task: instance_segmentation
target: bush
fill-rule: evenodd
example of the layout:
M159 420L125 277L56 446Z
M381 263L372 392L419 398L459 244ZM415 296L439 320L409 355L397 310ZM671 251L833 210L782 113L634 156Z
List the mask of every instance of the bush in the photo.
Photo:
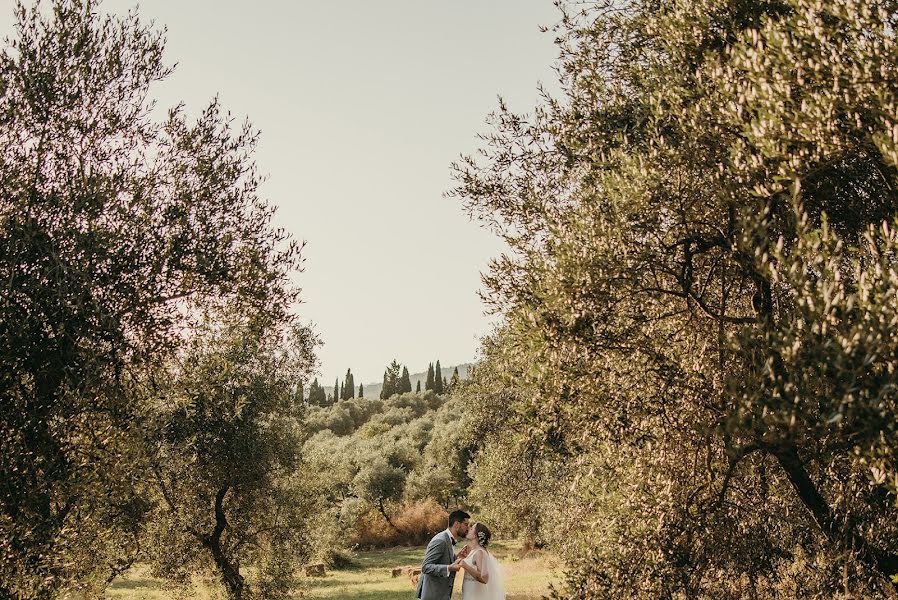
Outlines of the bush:
M396 527L391 527L376 510L371 510L356 521L352 534L352 543L361 548L381 548L406 545L410 546L426 544L433 535L446 528L448 513L431 499L421 501L404 504L394 511L393 521Z

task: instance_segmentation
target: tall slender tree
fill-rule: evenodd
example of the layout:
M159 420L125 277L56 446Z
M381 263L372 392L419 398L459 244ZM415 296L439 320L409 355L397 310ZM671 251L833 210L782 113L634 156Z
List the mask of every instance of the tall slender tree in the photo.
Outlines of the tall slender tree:
M388 370L385 370L383 377L383 381L381 390L380 395L380 399L386 399L393 395L394 389L391 383Z
M433 390L439 394L443 393L444 389L444 380L442 376L441 369L440 361L437 359L434 371L434 385Z
M454 390L460 380L459 372L457 367L455 367L454 371L449 383L449 391Z
M309 405L325 406L327 403L326 393L324 389L319 383L316 376L316 378L314 378L309 390L308 401Z
M416 383L416 392L421 392L421 381L419 378Z
M364 389L363 384L360 383L359 386L358 397L360 398L364 398Z
M401 365L394 359L384 372L384 382L381 394L381 399L385 399L401 391L400 375Z
M412 386L410 380L410 376L407 367L403 366L402 373L399 384L399 393L407 393L412 391Z
M344 390L340 397L344 400L352 399L355 391L354 378L351 369L347 369L345 380Z
M425 386L425 390L434 390L434 368L433 363L429 363L428 368L426 381Z

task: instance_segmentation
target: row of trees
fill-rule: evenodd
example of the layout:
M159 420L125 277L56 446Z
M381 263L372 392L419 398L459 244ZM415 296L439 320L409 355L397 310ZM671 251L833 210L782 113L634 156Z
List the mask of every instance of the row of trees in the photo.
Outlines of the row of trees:
M439 360L436 361L436 367L433 363L429 363L427 373L425 384L425 390L432 390L438 393L442 393L443 391L445 381L442 375L441 366Z
M55 0L32 9L16 4L16 33L0 51L0 275L0 471L0 598L50 599L87 587L98 593L137 559L174 584L186 584L196 573L216 573L231 598L286 598L293 568L308 555L312 495L308 494L298 460L304 436L291 386L314 369L315 336L288 313L298 294L288 281L300 265L300 246L271 224L273 209L261 198L253 153L258 134L247 124L239 124L214 101L193 120L179 107L160 114L149 100L153 86L172 72L163 59L164 36L131 13L123 17L106 16L94 0ZM257 565L251 588L241 565Z
M406 367L402 366L401 375L399 370L400 366L395 359L385 370L383 383L380 398L385 400L394 394L411 392L412 388L408 371ZM447 382L441 371L440 361L436 360L436 365L429 362L424 391L432 391L438 394L449 393L452 386L456 385L460 380L457 366L454 370L451 382ZM420 379L416 384L416 392L422 392Z
M338 400L347 400L356 397L360 398L364 397L364 384L359 384L357 396L355 392L354 377L350 369L348 369L343 382L338 379L334 382L333 393L328 394L325 388L319 384L317 377L311 382L307 397L301 382L296 393L298 398L304 399L308 403L315 406L329 406ZM410 376L407 368L394 360L385 369L383 381L379 397L385 399L397 394L413 392ZM458 383L460 379L457 366L454 370L451 380L447 382L446 378L442 374L439 359L434 367L433 363L429 363L424 391L433 391L439 394L448 393L454 385ZM422 392L420 379L416 384L414 392Z
M463 392L477 446L474 492L492 519L510 526L521 522L555 545L566 562L565 598L881 598L898 596L898 336L898 236L898 72L898 2L874 0L703 1L566 2L558 31L562 98L548 98L530 117L499 108L481 156L456 164L457 195L471 212L503 237L512 251L495 261L487 280L489 299L506 320L484 346L485 360Z
M425 390L432 390L439 394L450 391L450 386L457 384L459 380L459 376L457 366L454 370L451 381L447 382L446 378L442 374L441 365L438 359L435 365L432 363L429 364L425 383Z
M313 379L306 397L302 382L298 386L296 395L299 400L303 400L309 404L316 406L327 406L339 400L347 400L356 397L355 391L354 378L350 368L348 369L343 383L336 379L332 394L328 394L323 386L318 383L317 377ZM361 398L364 397L364 388L363 384L359 384L357 397Z
M383 383L380 395L380 399L386 399L396 394L408 393L412 391L412 387L409 374L407 367L401 365L394 359L384 372ZM420 384L417 390L420 391ZM400 365L401 367L401 375L400 372Z

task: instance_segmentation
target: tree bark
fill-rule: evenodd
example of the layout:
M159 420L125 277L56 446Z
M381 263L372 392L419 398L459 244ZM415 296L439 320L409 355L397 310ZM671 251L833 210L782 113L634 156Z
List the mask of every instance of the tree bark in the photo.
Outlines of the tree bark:
M245 580L239 571L239 567L234 565L225 554L221 547L221 537L228 525L225 513L223 509L223 501L230 487L226 486L217 491L215 502L215 512L216 524L211 534L204 539L203 543L209 550L227 588L229 597L233 600L242 600L245 584Z
M390 526L396 531L401 534L402 530L397 527L392 521L388 515L386 511L384 506L383 499L378 499L378 507L380 512Z
M852 528L847 531L843 530L838 524L844 521L834 512L811 479L794 445L787 445L774 449L772 452L796 491L799 498L811 514L815 522L822 531L830 543L841 549L855 552L861 562L868 568L879 573L887 583L884 587L892 598L898 598L898 584L891 579L892 575L898 574L898 555L870 545Z

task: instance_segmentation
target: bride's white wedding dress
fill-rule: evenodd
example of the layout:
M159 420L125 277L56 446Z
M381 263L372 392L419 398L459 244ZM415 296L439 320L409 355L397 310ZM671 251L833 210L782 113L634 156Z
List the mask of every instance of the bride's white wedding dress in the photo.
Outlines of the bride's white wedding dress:
M477 554L482 553L483 557L483 568L488 574L488 583L482 584L466 571L464 576L462 588L462 600L505 600L505 593L504 580L500 564L490 553L482 549L478 549L466 558L465 562L476 568L474 560Z

